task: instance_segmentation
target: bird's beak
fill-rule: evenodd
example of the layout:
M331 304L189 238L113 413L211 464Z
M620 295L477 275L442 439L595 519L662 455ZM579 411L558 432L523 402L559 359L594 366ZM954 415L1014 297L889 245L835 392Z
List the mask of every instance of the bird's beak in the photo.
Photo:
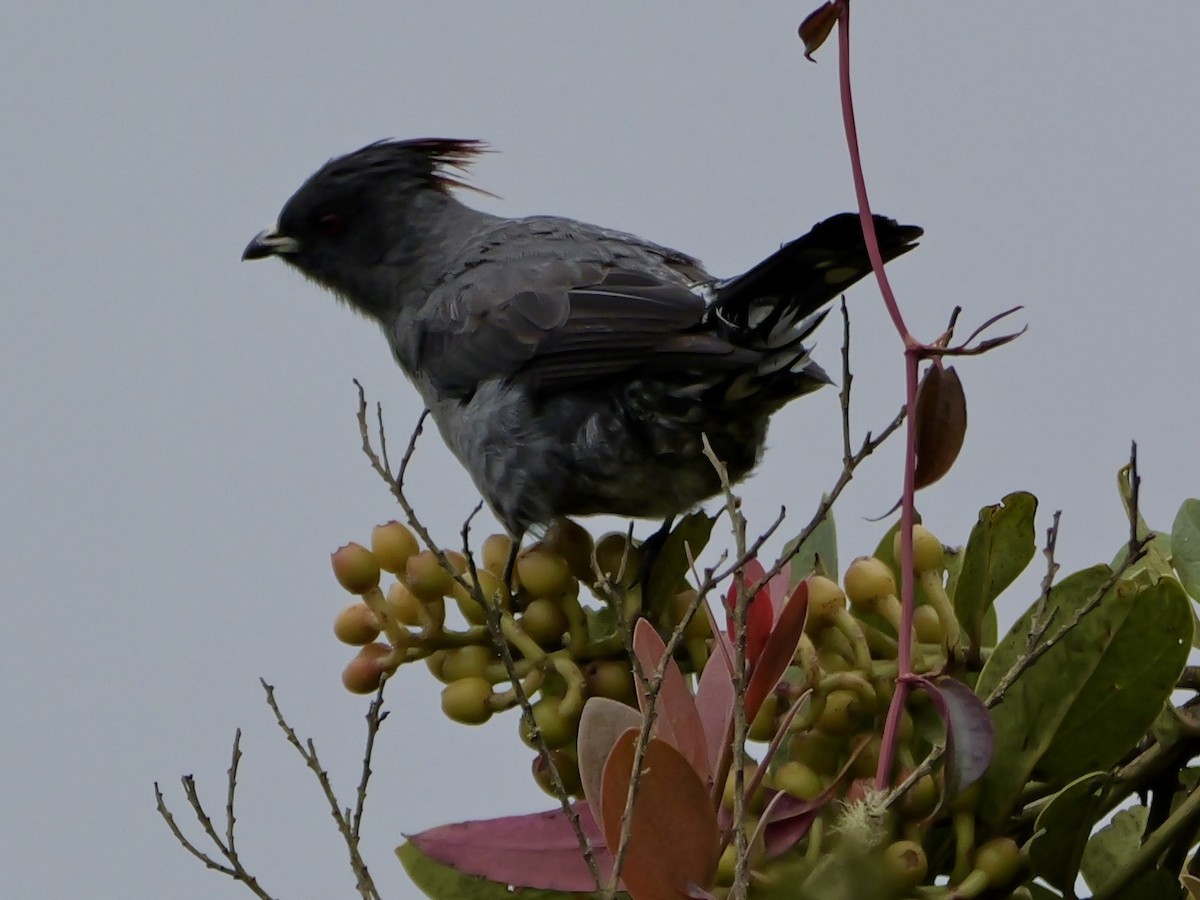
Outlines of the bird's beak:
M299 251L300 247L296 239L272 229L268 229L261 232L252 239L246 247L241 257L243 261L262 259L270 256L294 254Z

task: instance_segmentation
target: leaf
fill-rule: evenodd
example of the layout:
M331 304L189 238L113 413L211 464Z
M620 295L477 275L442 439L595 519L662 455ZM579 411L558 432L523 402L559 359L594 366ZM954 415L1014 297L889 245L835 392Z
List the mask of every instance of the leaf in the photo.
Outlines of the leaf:
M1036 819L1033 836L1027 850L1032 871L1050 884L1064 891L1074 886L1083 852L1097 818L1102 811L1100 800L1107 777L1105 773L1095 772L1084 776L1071 783L1051 797Z
M966 546L952 599L958 619L969 638L971 648L981 647L984 616L996 599L1026 567L1036 552L1035 517L1038 499L1028 492L1017 492L1005 496L999 504L983 507Z
M698 557L708 543L716 517L698 511L683 517L663 542L653 559L644 598L651 617L657 620L663 612L670 610L670 602L676 593L683 588L689 568L688 553L689 548L693 558Z
M806 578L819 566L827 577L836 581L839 573L837 552L836 529L833 512L831 509L817 524L813 531L803 543L798 545L799 535L785 544L781 556L786 556L799 546L790 563L791 580L794 584Z
M802 580L794 589L773 629L767 639L749 680L744 700L746 720L752 723L765 699L778 683L792 662L806 621L808 604L808 583Z
M945 725L946 735L945 796L952 799L974 784L986 771L991 761L994 745L994 730L989 712L972 690L960 681L946 676L937 680L921 677L916 680L930 696Z
M657 735L681 753L690 762L702 781L708 781L708 748L704 738L704 724L701 720L692 691L672 658L667 663L655 708L654 730ZM646 619L639 619L633 630L633 649L642 665L642 670L648 678L652 677L667 650L667 645ZM646 711L646 685L639 685L638 701L644 715Z
M1170 541L1171 562L1184 588L1193 599L1200 600L1200 499L1187 499L1181 506L1173 523Z
M842 783L852 768L857 758L870 742L869 737L863 737L851 751L842 767L820 794L808 800L781 793L769 804L762 817L764 848L767 859L772 859L788 851L807 834L816 819L833 798L843 793Z
M594 889L585 893L531 888L511 888L505 883L463 873L451 867L438 862L432 857L425 854L413 842L407 842L396 849L396 853L413 883L427 896L436 900L562 900L594 896Z
M745 617L746 639L746 657L748 665L753 665L761 654L774 623L774 610L767 585L748 598ZM757 559L752 558L747 560L741 571L741 580L735 575L725 598L727 621L727 631L731 641L736 641L734 612L741 590L749 591L764 581L766 574L765 569Z
M693 886L706 890L712 886L717 868L719 835L716 815L705 787L689 761L663 740L651 739L646 748L629 825L630 836L621 877L634 900L677 900ZM636 735L627 733L618 740L605 767L602 791L603 828L608 847L618 848L625 806L633 776Z
M714 783L723 756L731 739L731 729L735 699L732 671L727 654L720 651L721 643L728 644L727 638L718 631L714 633L714 646L699 678L695 701L704 731L710 772L710 783Z
M491 893L436 893L427 889L422 879L432 879L438 886L468 876L479 876L491 880L480 885L467 881L462 888L483 891L492 883L557 891L592 892L595 886L573 830L561 807L551 811L444 825L408 837L408 842L396 851L414 881L432 897L500 897ZM574 805L585 834L590 841L602 878L613 865L601 830L585 802ZM427 866L424 858L449 869L453 876Z
M916 461L915 486L918 490L933 484L945 475L955 462L964 442L967 424L967 410L965 394L955 369L934 364L929 367L918 388L914 425L916 433Z
M1143 737L1169 696L1187 658L1192 628L1186 598L1176 581L1165 578L1152 587L1139 590L1132 582L1120 582L1106 593L1099 605L1020 676L992 712L996 735L995 759L983 779L982 812L989 821L998 822L1036 770L1037 778L1061 785L1091 771L1108 769ZM1073 574L1053 587L1047 608L1057 613L1047 637L1052 636L1111 579L1111 569L1102 565ZM985 698L1026 651L1032 610L1021 616L991 655L980 676L975 692Z
M805 57L812 61L812 54L825 42L838 20L840 13L839 5L834 2L826 2L807 16L799 26L798 33L805 47Z
M640 731L643 721L641 714L626 704L605 697L592 697L587 700L581 716L577 742L579 771L584 794L592 808L598 811L601 793L601 783L604 765L613 747L620 736L628 730Z
M1089 841L1084 851L1080 869L1085 881L1093 891L1097 890L1111 879L1116 872L1133 857L1141 845L1149 813L1147 807L1139 805L1117 811L1109 823L1099 830Z

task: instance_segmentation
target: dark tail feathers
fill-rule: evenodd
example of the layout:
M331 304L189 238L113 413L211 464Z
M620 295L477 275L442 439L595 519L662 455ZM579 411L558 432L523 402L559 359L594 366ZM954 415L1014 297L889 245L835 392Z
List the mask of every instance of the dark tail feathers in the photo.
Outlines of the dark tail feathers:
M871 271L858 215L844 212L817 224L805 235L792 241L742 275L717 283L710 313L728 325L753 332L753 337L773 345L780 331L790 331L804 318L814 313ZM924 230L916 226L898 224L895 220L876 215L874 222L883 259L889 261L913 249ZM791 342L804 336L794 333L787 336Z

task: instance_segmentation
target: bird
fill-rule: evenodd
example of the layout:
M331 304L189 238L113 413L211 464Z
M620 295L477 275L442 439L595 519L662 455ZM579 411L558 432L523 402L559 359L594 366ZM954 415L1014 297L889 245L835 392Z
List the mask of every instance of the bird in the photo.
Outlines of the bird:
M499 217L462 203L455 189L472 188L463 173L488 146L477 139L421 138L379 141L325 163L285 202L274 226L254 236L241 259L279 258L382 327L396 362L416 388L446 444L515 543L560 518L603 514L670 521L721 491L720 477L704 449L705 437L734 485L747 477L763 456L770 418L784 405L831 382L804 343L828 312L828 303L872 270L857 213L828 217L739 276L722 279L710 275L695 257L624 232L556 216ZM885 262L913 249L923 229L875 215L874 226Z

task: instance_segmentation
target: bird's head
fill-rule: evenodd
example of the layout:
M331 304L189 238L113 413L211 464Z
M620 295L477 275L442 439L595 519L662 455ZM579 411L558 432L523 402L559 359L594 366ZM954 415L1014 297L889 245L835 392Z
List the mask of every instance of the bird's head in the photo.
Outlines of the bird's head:
M413 272L431 231L435 231L450 188L464 185L451 170L463 170L474 156L487 149L480 141L434 138L400 141L380 141L328 162L305 182L285 204L274 227L261 232L244 248L243 261L277 256L366 313L382 318L388 311L385 306L395 301L395 283Z

